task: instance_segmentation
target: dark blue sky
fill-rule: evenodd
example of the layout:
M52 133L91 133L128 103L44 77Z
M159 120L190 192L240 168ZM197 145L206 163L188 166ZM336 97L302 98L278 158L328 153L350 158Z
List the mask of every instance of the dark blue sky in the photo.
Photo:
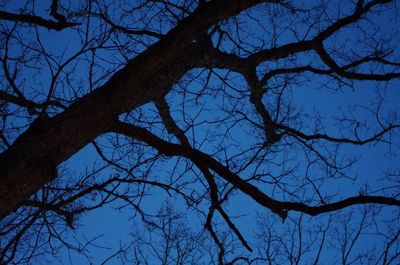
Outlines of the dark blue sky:
M260 152L259 159L266 152L263 163L254 163L239 174L244 180L257 174L264 174L263 181L253 181L255 185L271 197L281 200L304 201L310 205L320 204L319 196L323 196L327 203L363 193L374 195L399 196L399 131L396 129L382 137L381 141L359 146L348 144L337 145L328 141L309 141L308 145L288 136L279 143ZM263 103L274 115L280 107L277 121L308 134L319 133L338 138L359 136L362 140L369 137L390 124L399 124L398 114L400 97L399 82L352 81L338 76L304 73L300 75L279 75L271 79L264 88ZM379 254L388 240L385 236L395 233L399 228L395 220L398 216L398 209L391 207L354 206L341 211L314 217L291 212L284 222L276 215L236 190L222 206L254 249L253 255L246 251L220 216L215 216L215 229L236 247L227 256L232 257L239 253L255 257L268 240L260 234L271 224L273 246L298 250L300 237L304 253L299 264L309 264L315 258L322 235L321 231L330 223L319 264L339 264L334 261L340 251L340 241L358 239L348 258L362 265L365 260L356 258L359 253L371 253L374 246ZM229 160L228 166L235 171L252 152L247 149L260 145L264 135L252 122L261 124L261 120L250 103L248 85L241 75L222 69L214 69L212 73L203 69L192 69L166 96L172 116L180 127L185 129L193 147L210 154L223 164ZM219 49L245 57L259 49L265 49L312 37L329 23L351 12L352 4L337 1L329 4L326 13L317 11L290 14L282 7L261 5L233 20L221 23L220 30L227 33L221 40ZM61 235L71 242L94 240L88 249L93 264L99 264L117 251L119 247L130 245L134 239L134 230L147 231L134 207L122 207L124 200L118 200L105 206L81 215L74 222L75 229L67 228ZM95 80L104 75L94 88L104 83L111 76L104 74L122 66L126 56L132 58L155 40L150 38L138 40L115 32L96 53L93 71L89 71L91 52L85 52L60 75L60 83L55 95L75 99L89 92L89 75ZM72 29L56 32L38 27L37 32L21 30L23 38L39 38L44 49L56 55L54 61L42 59L37 68L21 69L21 79L32 80L24 86L26 95L45 93L49 84L50 68L66 60L79 50L84 40L87 20L78 30ZM393 38L383 49L399 42L397 10L386 9L382 14L374 14L357 27L351 27L336 34L323 43L341 65L348 59L345 55L358 52L363 57L372 49L360 41L370 38L367 42L373 47L372 36ZM180 188L187 194L198 196L206 192L204 179L197 177L199 170L176 158L161 157L154 164L144 163L133 171L137 176L166 183L176 179L175 185L189 181ZM207 199L196 205L198 211L189 207L181 197L171 192L172 196L157 187L148 190L148 195L133 201L153 216L168 202L185 215L183 222L196 233L203 228L209 203ZM96 140L109 159L115 159L121 167L136 163L157 154L154 150L109 133ZM90 144L59 167L65 170L60 179L69 183L106 164ZM149 103L128 114L121 115L120 119L146 128L162 138L177 143L165 130L154 104ZM275 61L264 62L256 68L260 79L266 72L276 69L307 65L322 69L327 69L315 53L311 52ZM62 248L58 259L47 258L51 264L89 264L89 259L80 253ZM107 27L102 26L97 18L90 18L88 36L107 36ZM111 165L95 176L100 180L126 173ZM46 16L49 1L35 1L35 14ZM336 171L324 163L324 159L343 165L356 158L356 164ZM117 20L125 3L121 1L109 8L110 16ZM377 68L373 64L355 69L361 72L374 71L380 73L397 67ZM134 21L132 28L140 27L139 14L134 13L126 21ZM151 262L158 264L155 252L143 246ZM14 1L0 7L12 11L21 3ZM231 187L217 176L223 195ZM164 33L170 29L169 23L159 20L159 28ZM97 194L92 201L88 198L80 202L90 205L105 195ZM318 4L301 1L292 5L305 8ZM121 264L121 260L116 256L105 264ZM244 44L240 50L227 35ZM26 117L15 118L15 123L26 124ZM15 45L10 51L19 54L21 46ZM388 57L398 59L400 54L396 50ZM388 175L397 172L397 176L389 182ZM129 261L133 252L132 248L126 252ZM121 192L129 187L123 184L117 190ZM213 38L215 46L219 39L216 33ZM138 192L135 187L129 186L130 192ZM123 44L124 48L119 50L113 46ZM46 263L40 257L34 263ZM233 159L241 153L242 161ZM154 235L155 243L163 240ZM295 226L301 219L301 230ZM204 265L210 258L204 254ZM12 23L4 23L4 28L10 27ZM121 146L115 151L112 144ZM360 226L362 231L357 238L357 232ZM307 28L313 20L316 25ZM306 147L311 145L317 152ZM156 30L155 22L150 25Z

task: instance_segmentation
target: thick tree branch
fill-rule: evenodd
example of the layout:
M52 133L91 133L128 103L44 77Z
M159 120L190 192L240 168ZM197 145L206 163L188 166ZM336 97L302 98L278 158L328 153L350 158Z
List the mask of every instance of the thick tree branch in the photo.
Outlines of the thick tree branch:
M219 212L232 231L236 234L238 238L244 247L250 251L253 251L249 245L233 222L230 219L226 212L222 208L218 193L218 187L211 173L205 164L200 163L198 160L196 164L199 169L200 169L204 176L209 186L209 191L211 202L210 213L211 217L209 227L212 227L211 221L213 213L211 214L215 209ZM164 98L162 98L155 101L156 105L161 117L163 122L169 133L175 135L180 142L182 146L190 149L192 148L187 138L182 130L178 126L171 116L168 105ZM213 231L209 229L210 233Z
M198 50L184 55L184 50L192 44L193 40L206 32L209 27L220 20L233 16L244 10L264 1L258 0L215 0L200 6L192 15L185 18L163 38L129 63L101 87L83 97L69 108L56 116L34 124L15 141L10 148L0 155L0 219L17 208L21 202L37 191L47 182L57 176L57 166L93 140L99 135L106 131L111 120L120 114L148 102L165 94L174 82L201 60L202 53ZM165 72L161 73L163 68Z
M288 211L296 211L305 213L309 215L314 216L324 213L340 210L351 206L363 204L379 204L396 206L400 207L400 201L395 198L380 196L371 196L361 195L347 198L339 201L318 206L312 206L299 202L282 201L276 200L270 197L253 185L242 179L226 167L210 156L198 150L167 142L144 129L139 127L117 121L114 124L112 131L142 141L167 156L180 156L185 157L195 162L201 163L220 175L225 180L263 206L269 209L280 216L283 220L286 219Z
M158 33L154 31L148 30L139 30L133 29L119 25L115 24L106 14L99 14L95 13L94 15L99 17L103 20L108 24L110 25L113 30L115 30L123 32L124 34L131 35L141 35L148 36L160 39L160 38L164 36L163 34Z
M358 0L354 10L352 14L348 16L342 18L333 23L320 33L318 35L316 38L317 43L321 43L325 40L331 36L336 32L341 29L349 25L358 21L362 18L362 16L368 12L373 8L377 6L387 4L393 2L393 0L375 0L371 1L365 5L364 4L364 0Z
M13 21L19 23L25 23L27 24L40 26L49 29L53 30L60 31L66 28L75 26L80 25L80 23L63 21L63 20L56 21L45 19L41 17L33 15L27 14L21 14L11 13L3 11L0 11L0 19L9 21Z
M33 114L36 114L41 113L37 110L47 106L53 106L58 108L65 109L66 107L60 103L55 101L44 102L42 103L37 103L25 98L21 98L8 93L3 91L0 91L0 100L1 100L26 108L29 112Z
M266 136L266 143L269 145L273 144L277 142L281 139L281 135L278 134L276 128L275 123L272 119L268 111L265 107L262 99L265 91L264 91L261 83L257 76L255 68L250 68L248 72L245 77L250 88L250 100L253 105L260 116L262 118L264 131Z
M205 33L208 28L219 20L235 15L241 11L265 1L257 0L215 0L201 6L191 15L180 21L178 26L173 29L158 42L130 62L101 87L85 96L63 112L55 116L34 123L4 152L0 156L0 213L1 217L18 207L19 203L37 191L43 184L57 176L57 166L101 134L109 130L110 123L118 115L150 101L161 97L167 93L174 82L190 69L195 66L212 64L212 57L204 57L207 46L192 42ZM285 45L279 48L268 50L246 60L255 62L266 59L277 58L293 53L308 50L316 44L311 41L303 42ZM243 70L243 62L238 62L237 69ZM229 62L233 56L227 56Z
M400 125L390 125L383 129L379 132L365 139L357 139L343 138L333 137L329 135L325 134L318 133L314 134L306 134L300 131L284 125L280 124L276 124L276 127L285 132L286 134L298 137L307 141L314 140L323 140L336 143L341 143L357 145L364 145L373 142L379 141L384 135L390 131L400 128Z
M315 48L322 61L331 69L337 74L340 76L351 79L360 80L369 80L384 81L388 81L395 78L399 78L400 76L400 72L377 74L370 73L370 74L365 73L360 73L349 71L346 70L346 67L342 67L337 64L330 56L323 46L322 43Z

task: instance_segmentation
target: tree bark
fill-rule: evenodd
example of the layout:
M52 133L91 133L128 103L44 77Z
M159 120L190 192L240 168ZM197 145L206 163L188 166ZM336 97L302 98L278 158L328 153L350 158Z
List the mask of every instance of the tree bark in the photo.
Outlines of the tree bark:
M184 19L164 37L121 69L107 82L99 88L83 97L63 112L53 117L42 117L31 124L29 128L19 136L12 146L0 155L0 219L4 217L22 205L23 201L38 191L46 183L56 178L58 166L93 140L98 136L108 131L109 123L120 114L144 104L165 94L174 82L201 60L202 51L190 49L195 46L195 39L205 33L208 28L220 20L235 15L241 11L261 2L266 2L259 0L215 0L200 6L188 17Z

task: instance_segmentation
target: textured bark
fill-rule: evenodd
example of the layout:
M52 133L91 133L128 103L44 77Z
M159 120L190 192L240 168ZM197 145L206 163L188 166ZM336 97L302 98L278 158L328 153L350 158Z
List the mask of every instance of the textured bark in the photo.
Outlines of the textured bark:
M111 121L120 114L146 103L165 94L170 87L184 73L200 61L201 51L191 52L189 46L194 46L193 41L217 21L231 16L262 1L258 0L221 0L210 2L200 7L190 16L184 19L162 39L129 63L101 87L82 98L62 113L50 118L41 118L35 122L13 143L11 147L0 155L0 218L2 218L20 206L23 201L36 192L46 183L56 178L58 165L70 157L98 136L106 132Z

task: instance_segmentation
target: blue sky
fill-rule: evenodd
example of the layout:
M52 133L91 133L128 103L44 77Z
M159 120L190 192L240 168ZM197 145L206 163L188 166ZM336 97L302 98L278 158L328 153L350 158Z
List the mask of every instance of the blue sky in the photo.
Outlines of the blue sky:
M249 102L247 86L240 75L219 69L212 74L203 95L199 96L193 93L202 91L209 72L194 68L165 98L170 103L172 116L182 128L188 128L186 135L198 149L210 153L226 145L226 154L219 152L215 155L222 163L225 156L233 155L257 143L262 136L245 121L237 123L236 116L231 118L227 112L232 111L247 113L252 120L260 121ZM281 191L278 185L256 183L270 194L279 199L297 199L302 196L315 199L316 195L310 184L304 189L298 189L298 185L306 183L305 177L315 180L323 195L334 195L333 201L362 192L368 182L368 192L395 185L384 178L387 169L398 173L399 136L397 131L383 138L393 144L380 143L357 147L343 145L340 149L338 160L345 160L356 156L360 160L352 167L345 170L346 178L339 175L329 176L328 172L312 152L307 152L300 144L280 145L269 150L268 159L258 170L279 177L284 170L294 170L281 180L295 196ZM344 123L339 118L354 118L369 125L358 132L362 138L372 134L379 128L379 122L388 117L398 123L399 81L395 80L384 86L376 82L356 81L353 88L345 84L341 88L330 78L306 74L284 87L283 97L293 108L293 116L300 118L293 121L293 126L300 125L305 132L312 133L316 125L323 127L322 132L337 137L348 134L348 129L340 130ZM77 229L68 229L64 234L72 243L75 237L82 242L96 238L88 254L93 260L93 264L98 264L108 258L121 246L129 245L133 239L132 232L137 228L144 230L139 217L131 206L116 210L122 203L116 202L83 215L74 223ZM284 223L267 209L261 207L240 192L236 192L223 206L245 237L257 249L255 234L262 232L259 222L272 223L278 238L299 237L292 222L301 216L297 213L290 213L288 220ZM301 32L307 31L298 20L289 21L287 16L277 19L277 28L268 28L270 22L266 17L267 9L250 13L260 22L240 16L242 24L241 34L248 34L248 45L261 45L260 38L268 38L269 34L276 33L279 38L266 41L264 48L293 41L293 32L283 31L285 23ZM186 212L186 223L196 231L201 229L205 219L193 209L189 211L182 198L171 196L157 188L152 190L152 195L139 200L142 208L154 215L169 199L179 212ZM62 62L79 50L84 33L68 29L59 33L38 28L40 37L45 48L59 55L64 54ZM352 221L348 225L349 235L354 235L361 219L363 207L352 207L341 212L330 229L331 242L325 244L321 264L331 264L334 251L335 236L339 237L344 230L345 221L352 213ZM62 165L68 169L63 177L67 182L69 177L82 175L93 167L100 167L103 163L93 146L87 146ZM383 220L396 218L398 210L387 207L374 216L367 216L369 226L360 237L355 252L370 250L375 244L378 249L383 247L382 238L374 235L373 218L386 231ZM174 172L175 162L175 158L165 160L154 166L148 178L167 181L181 174L189 180L196 180L196 170L187 170L185 163L180 162ZM79 97L87 92L88 63L83 60L91 53L86 53L77 64L71 64L62 76L71 78L73 84L82 89L75 94L60 89L56 94L72 98ZM154 122L149 129L165 139L176 140L168 136L160 121L157 111L153 104L147 104L130 114L129 120L148 127L148 122ZM49 68L44 62L39 71L27 69L22 71L24 78L37 81L25 86L26 93L45 91L49 84ZM116 50L111 48L98 51L98 60L93 72L95 77L100 77L106 70L114 70L115 65L125 60ZM150 149L144 147L143 154L125 152L129 145L121 149L121 153L115 153L109 148L112 143L106 136L98 138L97 143L105 146L107 156L121 157L120 163L124 165L154 154ZM350 31L344 31L326 42L329 48L336 46L348 52L354 49L363 28L354 28ZM321 240L321 234L308 232L326 226L330 216L326 214L320 217L302 217L305 238L312 242ZM314 66L321 66L314 55L305 54L290 61L267 62L259 67L260 75L268 69L300 63L305 60ZM90 264L84 255L63 249L58 264ZM265 94L264 103L273 110L276 104L278 87ZM220 49L246 56L246 52L236 50L231 40L224 38ZM389 23L395 11L386 16L372 17L376 25ZM48 2L36 1L37 14L46 15ZM322 141L317 147L326 154L335 150L335 146ZM204 187L198 182L188 185L185 191L204 192ZM108 168L100 173L98 177L103 178L122 173ZM234 37L236 29L229 22L220 26ZM217 215L214 221L222 224L217 227L220 233L230 230ZM316 246L312 245L314 250L303 256L304 265L314 257ZM99 34L98 22L93 21L90 35ZM251 177L255 165L240 174L242 178ZM228 117L226 122L217 127L213 127L215 122L224 117ZM117 256L105 264L122 264ZM207 201L198 206L205 211L209 205ZM20 3L14 0L5 7L14 7ZM242 246L234 251L249 254ZM270 87L282 81L279 77L276 81L271 80ZM227 77L229 86L220 81L223 76ZM146 171L144 167L134 172L139 175ZM188 120L196 124L196 128L189 128ZM350 12L345 5L339 12ZM121 37L120 42L132 41L128 38ZM382 27L382 31L390 32L391 28ZM379 103L377 95L381 95L384 99ZM225 138L224 133L229 127L229 135ZM283 235L288 227L292 233ZM143 50L143 46L137 45L137 51ZM379 106L379 121L375 114ZM283 30L280 35L275 30ZM318 30L314 28L309 35ZM21 47L15 46L15 52ZM121 138L120 143L127 143ZM38 259L38 264L45 261Z

